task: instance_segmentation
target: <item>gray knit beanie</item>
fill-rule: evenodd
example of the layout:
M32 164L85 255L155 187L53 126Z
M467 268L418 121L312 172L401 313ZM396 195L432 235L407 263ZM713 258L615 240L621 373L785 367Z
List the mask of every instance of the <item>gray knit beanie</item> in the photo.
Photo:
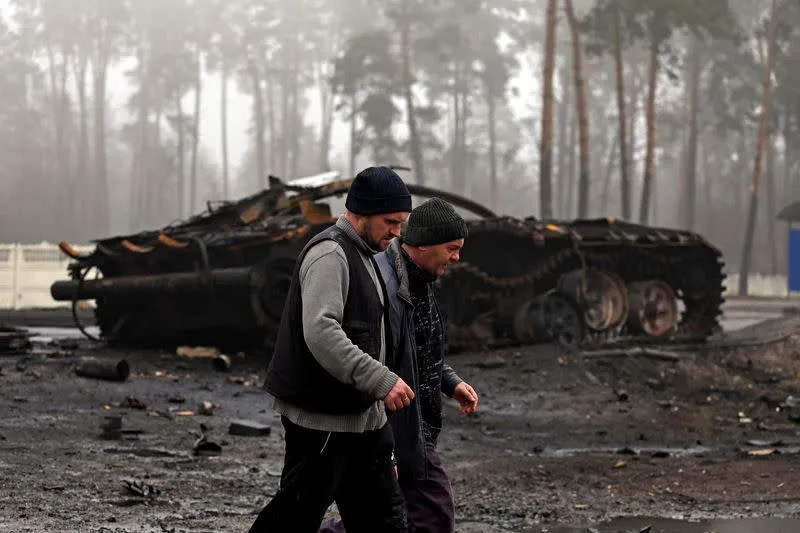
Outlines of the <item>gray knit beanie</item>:
M468 231L466 223L449 203L437 197L433 197L413 209L410 214L406 230L403 236L403 242L413 246L422 246L439 244L467 237Z

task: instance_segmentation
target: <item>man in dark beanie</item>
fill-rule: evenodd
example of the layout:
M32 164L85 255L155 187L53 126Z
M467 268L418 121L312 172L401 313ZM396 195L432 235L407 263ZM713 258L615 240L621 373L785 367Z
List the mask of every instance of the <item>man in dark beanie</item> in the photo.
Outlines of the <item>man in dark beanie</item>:
M285 430L285 459L278 492L257 517L250 532L291 533L316 532L328 507L334 500L350 533L406 532L405 506L394 470L392 430L387 422L387 413L407 408L415 397L411 387L385 364L392 349L390 326L383 310L388 297L373 257L396 238L411 209L411 197L401 178L388 167L365 168L353 181L347 196L345 213L332 226L311 239L300 254L286 300L274 351L263 385L273 398Z
M455 509L451 485L435 447L442 427L442 392L460 403L460 413L474 413L477 407L478 396L471 386L459 378L455 371L444 362L443 324L432 285L459 256L468 232L465 221L448 203L438 198L432 198L415 208L411 213L404 235L392 241L386 251L376 255L376 261L386 285L389 300L394 359L392 369L406 382L410 384L416 395L409 408L390 413L389 418L394 434L398 476L405 500L408 517L409 533L422 532L453 533L455 525ZM343 532L342 524L331 520L322 527L321 532Z

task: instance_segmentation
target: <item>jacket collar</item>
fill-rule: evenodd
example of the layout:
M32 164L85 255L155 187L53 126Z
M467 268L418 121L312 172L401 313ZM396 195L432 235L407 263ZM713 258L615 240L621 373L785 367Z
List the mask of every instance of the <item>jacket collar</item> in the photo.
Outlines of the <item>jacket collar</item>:
M402 253L400 239L395 238L390 241L389 246L386 251L387 256L390 262L393 266L398 278L398 297L404 300L407 304L411 305L411 300L408 269Z
M341 230L352 240L353 240L359 250L366 256L371 256L379 252L369 246L364 239L360 236L347 218L343 215L340 215L335 224Z

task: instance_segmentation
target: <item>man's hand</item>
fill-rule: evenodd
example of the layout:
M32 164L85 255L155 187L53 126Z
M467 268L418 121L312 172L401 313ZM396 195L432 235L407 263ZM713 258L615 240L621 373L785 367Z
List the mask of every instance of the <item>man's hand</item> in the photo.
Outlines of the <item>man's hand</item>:
M476 411L478 402L478 395L470 385L463 381L456 386L453 396L453 399L457 400L460 405L460 413L465 414L473 413Z
M385 404L390 411L396 411L408 406L415 396L413 391L400 377L384 399Z

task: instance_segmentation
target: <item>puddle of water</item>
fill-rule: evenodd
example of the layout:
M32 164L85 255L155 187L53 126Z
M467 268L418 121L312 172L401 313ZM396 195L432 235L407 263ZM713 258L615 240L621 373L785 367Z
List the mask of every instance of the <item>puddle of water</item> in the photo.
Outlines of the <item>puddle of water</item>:
M29 331L35 335L30 339L34 342L46 343L56 339L84 339L86 338L78 328L54 327L24 327ZM98 326L87 326L85 331L94 336L98 336L100 332Z
M535 531L531 531L527 533L800 533L800 520L796 519L764 518L742 519L714 519L691 522L679 520L657 518L635 517L627 517L617 519L591 526L579 528L545 528Z
M555 458L562 458L595 453L615 453L644 456L653 455L661 456L678 457L696 456L710 453L712 448L704 446L698 446L682 448L672 447L627 447L620 446L616 447L597 447L575 448L545 449L540 455L544 457Z
M188 453L158 448L106 448L102 451L106 453L115 454L128 454L143 457L188 457Z

